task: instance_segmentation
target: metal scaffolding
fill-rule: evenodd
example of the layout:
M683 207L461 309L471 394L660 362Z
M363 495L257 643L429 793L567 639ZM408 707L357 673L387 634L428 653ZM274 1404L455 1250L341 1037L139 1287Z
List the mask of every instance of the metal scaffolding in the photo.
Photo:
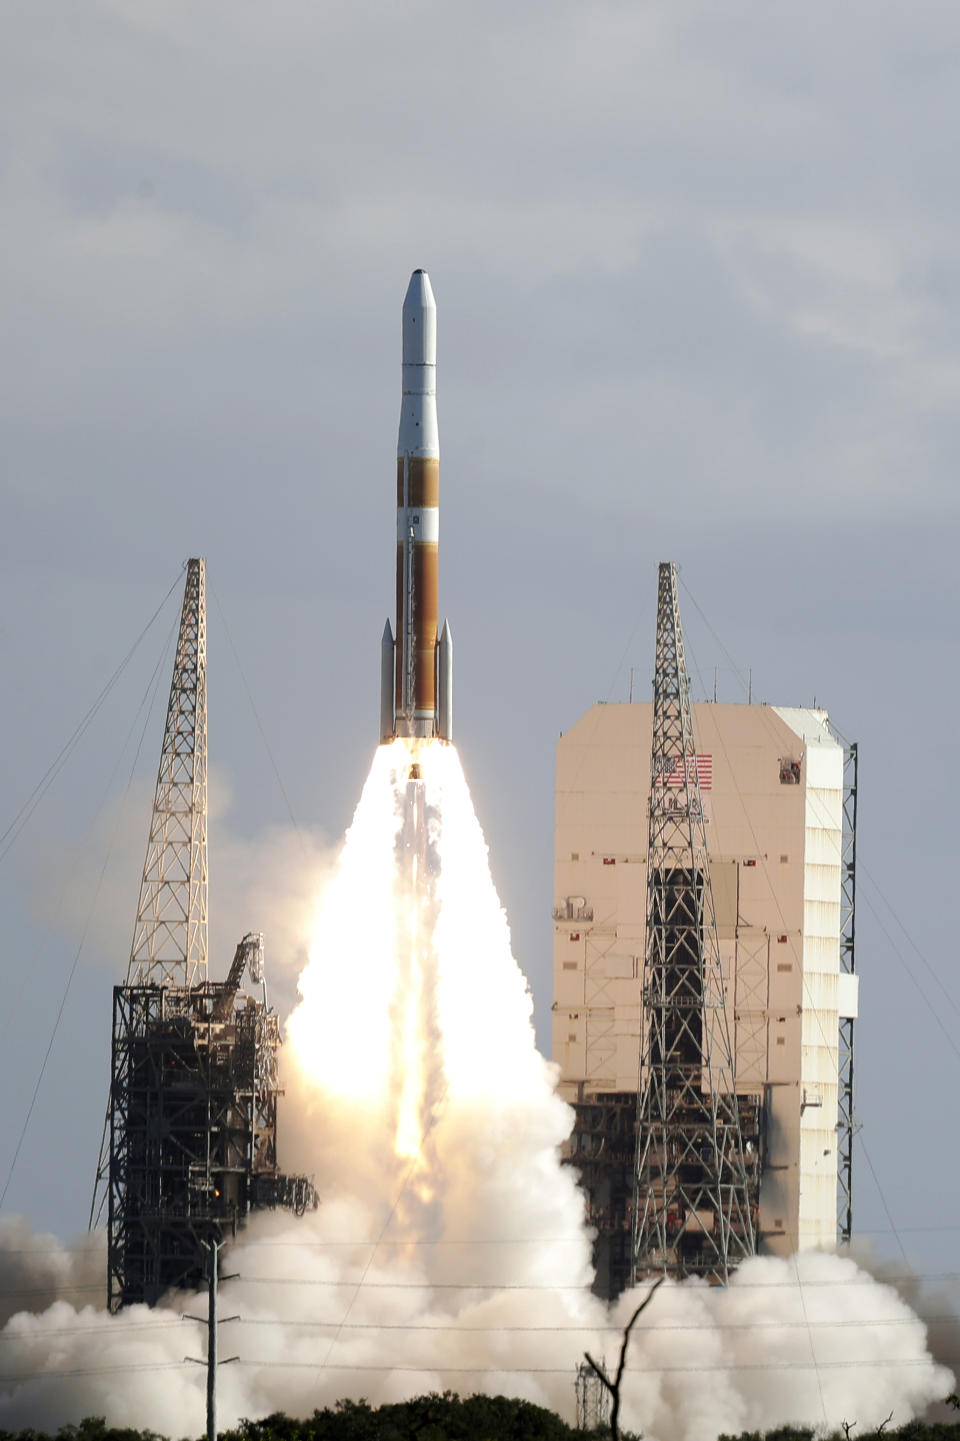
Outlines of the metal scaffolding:
M110 1129L108 1278L110 1310L138 1302L153 1304L169 1289L197 1289L204 1281L207 1243L232 1235L253 1208L282 1205L300 1212L317 1204L314 1188L306 1178L281 1176L276 1159L279 1021L263 1002L243 995L229 981L186 988L155 985L115 987L114 997Z
M608 1429L610 1404L609 1394L596 1373L587 1361L578 1364L575 1385L577 1416L577 1429L582 1432L595 1432ZM605 1369L605 1357L600 1363Z
M725 1283L732 1267L755 1252L760 1163L760 1097L737 1098L734 1057L726 1005L678 602L675 566L664 562L659 569L649 827L646 941L642 996L645 1020L640 1063L633 1215L633 1279L649 1275L698 1276Z
M839 1023L838 1069L838 1151L837 1234L839 1243L849 1243L852 1235L852 1183L853 1142L856 1129L854 1110L854 1017L841 1017ZM845 745L844 762L843 821L841 867L841 931L840 964L842 974L855 975L856 832L858 751L856 742Z
M155 797L127 977L129 985L164 984L191 986L207 980L207 751L205 562L200 558L188 560L185 589Z
M205 572L203 559L189 561L153 811L126 983L114 989L110 1093L91 1216L91 1227L108 1211L108 1303L112 1312L137 1301L152 1305L170 1288L195 1289L203 1283L209 1247L230 1236L253 1208L280 1206L301 1213L318 1202L310 1180L280 1173L277 1160L279 1018L266 1004L262 936L251 932L239 944L226 982L208 981L207 765ZM245 969L263 992L258 999L240 990Z
M593 1232L594 1292L604 1300L613 1300L631 1284L633 1274L632 1211L636 1149L637 1093L588 1092L582 1084L574 1106L575 1124L564 1159L577 1167L579 1183L586 1197L585 1219Z

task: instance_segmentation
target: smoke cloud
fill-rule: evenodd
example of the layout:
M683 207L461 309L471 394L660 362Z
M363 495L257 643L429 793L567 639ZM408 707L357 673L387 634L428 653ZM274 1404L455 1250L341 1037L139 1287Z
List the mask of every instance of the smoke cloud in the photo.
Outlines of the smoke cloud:
M42 1312L56 1300L65 1299L79 1305L101 1298L105 1291L106 1246L104 1232L87 1233L67 1248L53 1235L35 1233L24 1216L0 1217L0 1325L4 1325L12 1316L21 1311ZM4 1370L4 1358L0 1354L0 1371Z
M337 849L320 830L288 824L267 825L251 835L243 833L231 817L233 790L229 775L212 767L209 776L208 821L215 905L211 908L208 947L211 979L225 979L238 941L253 929L264 933L270 1001L282 1016L290 1012L297 1000L297 979L306 964L318 893L326 887L337 865ZM134 931L133 921L144 861L143 815L151 810L155 786L152 780L131 785L126 794L103 808L84 846L68 845L49 832L40 832L32 848L32 905L35 913L58 928L75 945L81 945L87 963L109 965L118 981L124 977ZM53 912L48 912L50 890L59 896Z
M299 1221L279 1212L256 1215L231 1250L219 1314L240 1318L224 1325L220 1355L241 1357L219 1375L221 1426L279 1409L299 1415L348 1395L382 1402L441 1389L514 1394L572 1416L574 1374L584 1352L615 1359L622 1329L643 1293L625 1294L612 1309L590 1294L590 1246L580 1193L557 1155L573 1116L554 1092L555 1072L534 1046L531 997L511 952L508 926L490 877L485 845L454 748L398 742L378 751L334 875L323 892L285 1053L284 1166L316 1175L322 1207ZM745 1264L725 1290L694 1283L663 1285L633 1332L623 1422L657 1441L696 1441L782 1423L902 1422L951 1390L953 1377L929 1355L925 1327L894 1287L870 1276L849 1257L808 1252L790 1261L758 1258ZM0 1233L0 1289L33 1293L0 1332L0 1426L55 1426L89 1414L171 1435L198 1434L203 1426L204 1371L182 1359L205 1354L202 1328L179 1314L203 1315L204 1297L172 1297L154 1312L138 1306L113 1319L68 1291L103 1265L102 1240L66 1254L19 1222Z

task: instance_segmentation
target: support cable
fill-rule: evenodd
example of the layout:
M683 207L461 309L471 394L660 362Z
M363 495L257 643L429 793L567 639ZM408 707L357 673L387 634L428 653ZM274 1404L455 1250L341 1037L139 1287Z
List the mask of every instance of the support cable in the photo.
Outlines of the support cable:
M859 899L870 911L877 925L933 1017L950 1050L960 1058L960 1047L945 1025L942 1017L926 993L868 896L861 895ZM864 876L878 894L895 922L955 1012L960 1009L949 991L901 921L884 890L874 878L859 855L856 863L858 876ZM858 1127L853 1131L858 1137L893 1235L905 1261L906 1255L900 1231L895 1224L863 1137ZM739 668L686 584L684 589L707 628L722 651L747 692L748 687ZM817 1009L811 1005L822 1040L827 1045ZM847 752L852 744L836 731ZM843 836L837 845L843 862ZM838 1055L838 1085L840 1080Z
M179 582L178 576L118 666L112 674L17 813L0 836L0 863L4 859L28 823L43 798L61 771L108 696L166 604Z
M3 1207L28 1130L64 1013L71 988L85 945L103 882L113 854L120 822L120 810L118 810L104 859L99 872L81 934L66 981L49 1038L3 1188L0 1192L0 1212ZM171 633L139 705L132 724L107 781L103 799L94 815L94 821L102 811L139 716L145 708L144 724L131 767L123 797L128 795L132 784L156 693L156 683L172 637ZM163 602L137 641L138 646L162 608ZM132 649L120 669L114 674L117 678L133 653ZM154 692L153 699L147 703L152 687Z
M157 662L138 710L137 715L144 710L144 722L130 769L124 794L128 795L132 785L156 702L167 657L177 629L175 622L168 635L166 643ZM106 1184L109 1161L109 1140L110 1104L108 1099L90 1213L88 1220L88 1230L94 1230L101 1222L108 1195ZM119 814L111 838L107 856L91 906L91 916L115 840L119 821ZM129 740L129 733L124 748Z

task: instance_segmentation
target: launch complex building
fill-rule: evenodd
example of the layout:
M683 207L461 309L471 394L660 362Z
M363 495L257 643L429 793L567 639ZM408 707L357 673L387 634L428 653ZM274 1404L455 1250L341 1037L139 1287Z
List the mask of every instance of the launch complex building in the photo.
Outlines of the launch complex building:
M663 743L655 703L594 705L558 741L556 773L553 1056L560 1068L560 1092L575 1107L576 1123L568 1158L578 1167L596 1237L597 1291L613 1297L637 1274L659 1269L644 1252L640 1166L649 1075L649 1037L664 1015L656 968L656 842L650 817L658 810L699 806L716 931L717 984L730 1042L722 1086L737 1092L741 1142L752 1181L755 1249L781 1256L850 1239L852 1221L853 1025L859 999L853 956L857 748L838 739L822 710L747 704L700 703L689 707L692 745L683 761L679 740ZM674 1168L678 1197L664 1219L665 1239L699 1221L709 1232L717 1219L682 1200L683 1173L709 1145L709 1109L686 1126L676 1110L667 1149L689 1146ZM663 680L664 570L662 566L655 696ZM705 1098L713 1084L701 1056L693 1084ZM703 1050L723 1027L703 1021ZM675 1256L677 1275L702 1269ZM709 959L698 984L709 990Z

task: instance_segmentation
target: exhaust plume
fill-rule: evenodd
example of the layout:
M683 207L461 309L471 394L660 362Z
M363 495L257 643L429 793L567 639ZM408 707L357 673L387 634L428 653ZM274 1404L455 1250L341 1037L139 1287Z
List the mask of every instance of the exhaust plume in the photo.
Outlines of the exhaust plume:
M241 1317L224 1328L220 1352L242 1358L219 1375L221 1425L278 1410L304 1415L345 1395L386 1402L434 1390L512 1394L550 1407L572 1420L574 1374L584 1352L612 1357L641 1294L628 1292L611 1309L591 1294L590 1240L573 1171L559 1164L558 1149L572 1127L572 1113L554 1092L554 1070L535 1050L530 992L511 953L508 926L490 877L486 848L454 747L434 741L399 740L378 749L334 875L323 896L285 1052L284 1165L315 1174L323 1205L311 1216L257 1213L231 1249L219 1314ZM743 1265L727 1288L665 1284L634 1330L624 1391L623 1424L657 1441L696 1441L789 1422L836 1426L844 1419L902 1422L951 1390L953 1378L928 1355L925 1327L893 1287L871 1277L847 1257L806 1252L790 1261L759 1257ZM202 1430L204 1375L182 1357L204 1355L202 1329L178 1314L203 1314L204 1297L172 1297L153 1312L137 1306L116 1317L73 1305L65 1291L39 1315L26 1308L0 1331L0 1427L55 1426L95 1413L112 1423L184 1436ZM0 1288L11 1262L0 1246ZM45 1261L52 1286L61 1262Z

